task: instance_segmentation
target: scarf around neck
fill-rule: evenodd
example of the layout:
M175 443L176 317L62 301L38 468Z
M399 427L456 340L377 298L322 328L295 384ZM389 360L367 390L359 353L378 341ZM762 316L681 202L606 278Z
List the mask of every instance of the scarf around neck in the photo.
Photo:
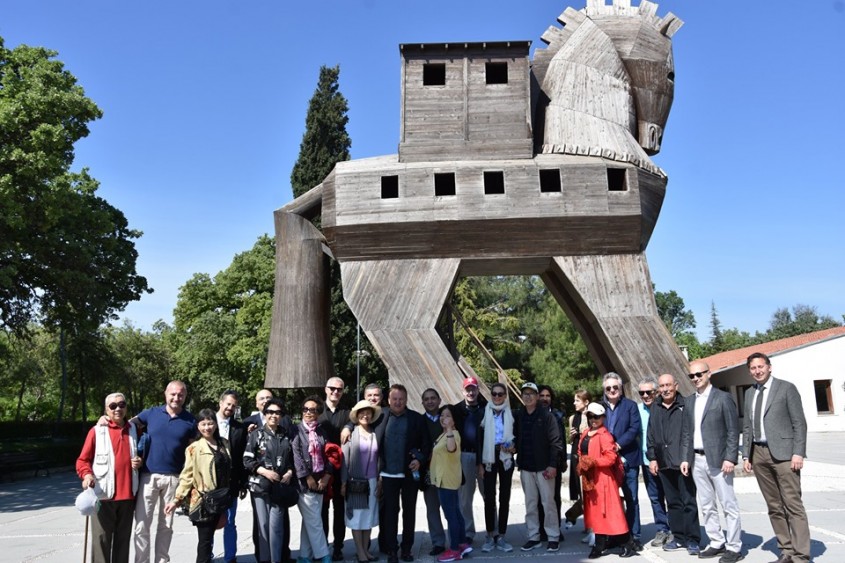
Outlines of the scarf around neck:
M485 429L482 447L482 461L487 471L492 470L492 466L495 462L495 445L496 431L495 418L499 413L503 418L503 438L504 442L513 442L513 418L511 410L508 405L507 400L501 405L494 405L491 401L486 406L482 425ZM501 450L498 458L502 460L505 470L509 470L513 462L513 455L502 451Z
M317 431L318 423L316 420L311 422L304 422L302 423L308 432L308 450L312 463L312 473L318 473L324 471L324 456Z

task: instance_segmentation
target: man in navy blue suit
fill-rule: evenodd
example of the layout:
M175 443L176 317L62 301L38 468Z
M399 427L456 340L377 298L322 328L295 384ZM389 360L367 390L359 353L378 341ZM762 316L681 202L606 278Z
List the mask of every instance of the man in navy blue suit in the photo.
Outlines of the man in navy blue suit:
M638 480L642 454L638 442L642 429L642 425L637 406L635 402L623 396L622 379L616 372L608 372L603 378L604 397L602 402L606 410L606 426L616 441L618 453L623 460L625 479L621 486L624 495L626 518L637 551L642 551L638 498Z

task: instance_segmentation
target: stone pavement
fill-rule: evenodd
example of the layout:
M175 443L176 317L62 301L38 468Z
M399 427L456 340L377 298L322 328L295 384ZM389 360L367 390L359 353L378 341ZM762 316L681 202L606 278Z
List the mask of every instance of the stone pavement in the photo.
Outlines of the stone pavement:
M79 481L72 471L62 471L49 476L0 484L0 562L26 562L63 563L83 560L83 535L85 519L73 508L73 500L80 490ZM816 433L809 436L809 456L802 474L804 498L812 533L812 554L815 562L845 563L845 433ZM515 474L507 539L516 548L510 555L495 551L488 554L479 551L483 534L476 538L475 549L468 559L498 563L537 557L552 561L586 561L589 548L580 542L583 525L581 519L574 528L565 532L559 553L549 553L539 549L526 553L518 549L526 540L524 499ZM778 554L764 502L753 477L740 477L734 480L741 510L745 562L760 563L774 561ZM647 549L629 561L679 563L693 560L686 552L665 552L646 543L655 533L649 501L641 485L640 500L642 536ZM196 533L186 517L177 517L171 551L171 562L190 563L196 558ZM239 563L253 563L251 536L251 506L249 501L238 503ZM420 496L417 505L417 530L414 554L419 562L432 562L426 524L424 502ZM294 555L299 545L300 518L297 509L291 509ZM348 561L355 562L355 553L348 531L344 552ZM483 527L483 506L479 497L475 504L475 522ZM222 561L222 534L218 533L215 547L216 561ZM618 560L618 555L603 556L599 561Z

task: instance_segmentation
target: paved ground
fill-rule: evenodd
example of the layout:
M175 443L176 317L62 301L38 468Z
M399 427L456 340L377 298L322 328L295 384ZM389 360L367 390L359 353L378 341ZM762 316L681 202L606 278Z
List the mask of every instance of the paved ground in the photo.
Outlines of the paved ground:
M52 476L0 484L0 561L60 563L82 560L84 520L73 507L73 501L79 490L79 481L71 471L55 472ZM845 563L845 433L822 433L809 436L809 456L802 475L805 502L811 526L813 558L816 562ZM740 477L735 482L742 514L743 545L747 563L760 563L777 559L776 545L768 519L764 502L753 477ZM517 549L511 554L496 552L485 554L480 551L480 541L476 540L476 550L469 558L480 561L524 560L529 557L541 557L551 561L587 561L588 548L580 542L582 523L566 532L559 553L549 553L540 550L524 553L517 548L525 541L524 502L521 490L515 478L511 506L511 518L507 538ZM172 563L188 563L195 560L196 533L185 517L178 517L170 555ZM250 503L244 502L239 506L238 521L240 533L238 562L252 563ZM417 514L417 533L414 552L420 562L434 561L427 554L430 549L424 514L424 502L419 498ZM653 563L679 563L693 560L686 552L669 553L648 546L645 551L631 561L646 560ZM650 507L644 490L641 486L640 499L644 541L654 536ZM294 508L291 512L294 535L291 548L298 549L299 514ZM348 561L355 561L355 549L348 533L344 552ZM478 500L475 507L475 522L483 523L482 503ZM222 537L218 532L215 553L222 562ZM617 555L608 555L599 561L616 560Z

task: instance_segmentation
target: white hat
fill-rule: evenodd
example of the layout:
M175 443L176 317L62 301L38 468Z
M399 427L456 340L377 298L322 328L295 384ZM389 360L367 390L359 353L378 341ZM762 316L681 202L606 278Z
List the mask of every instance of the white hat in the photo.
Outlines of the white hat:
M538 393L538 388L536 384L532 382L526 382L521 386L521 390L530 389L534 391L536 393Z
M353 407L349 415L350 419L354 424L358 424L358 413L364 409L369 409L373 411L373 415L371 419L371 423L378 419L381 413L381 409L380 406L371 404L368 400L362 399Z
M75 502L75 506L82 516L89 516L95 514L99 508L99 500L93 487L89 487L81 492L76 498Z
M605 416L605 408L600 404L596 402L591 402L587 407L586 411L597 416Z

